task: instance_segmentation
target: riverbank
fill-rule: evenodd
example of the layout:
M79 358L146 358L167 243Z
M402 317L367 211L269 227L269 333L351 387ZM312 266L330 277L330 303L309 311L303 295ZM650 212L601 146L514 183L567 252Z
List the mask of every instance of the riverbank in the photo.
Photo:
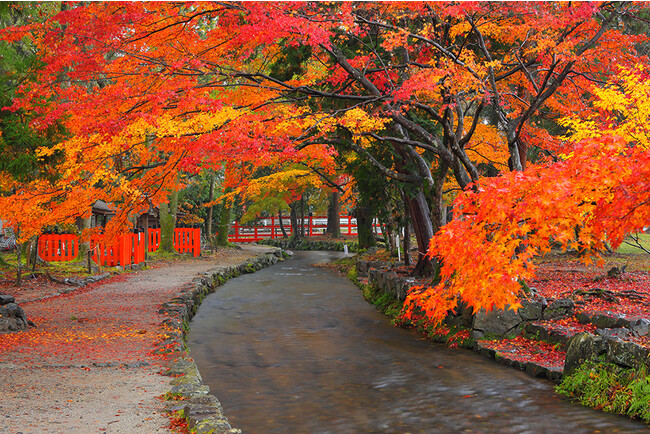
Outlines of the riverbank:
M177 322L169 314L190 289L211 281L212 288L219 283L217 276L234 267L243 267L244 273L255 258L264 257L277 249L245 245L242 249L222 249L216 254L197 259L168 260L139 271L112 276L104 280L76 288L52 283L15 288L10 281L3 282L0 292L15 298L36 326L23 331L0 334L0 392L3 396L0 406L3 416L0 420L0 433L52 432L147 433L170 432L171 427L167 411L182 394L174 394L171 375L179 375L177 362L184 359L186 353L181 349L183 321Z
M409 330L391 326L390 321L362 298L359 289L344 277L312 265L346 256L336 252L296 252L291 260L230 281L204 300L192 322L188 341L192 355L206 383L217 393L232 424L247 433L294 432L302 433L319 432L354 433L377 432L429 432L433 429L443 432L643 432L645 426L617 417L598 413L562 400L553 390L553 384L490 362L474 352L453 350L427 341Z
M551 255L538 261L539 270L537 279L529 283L530 295L518 311L472 312L466 309L450 314L442 325L433 325L422 314L409 321L401 317L402 304L410 287L432 283L424 279L415 279L410 276L410 269L374 253L345 261L337 267L363 290L365 298L390 317L395 325L415 329L426 338L455 347L465 347L536 377L542 377L561 384L558 390L579 402L603 410L623 414L650 422L650 377L646 374L650 368L650 311L650 280L647 261L643 256L614 254L606 257L604 267L588 267L576 258L565 254ZM580 386L586 377L605 384L601 390L587 390Z

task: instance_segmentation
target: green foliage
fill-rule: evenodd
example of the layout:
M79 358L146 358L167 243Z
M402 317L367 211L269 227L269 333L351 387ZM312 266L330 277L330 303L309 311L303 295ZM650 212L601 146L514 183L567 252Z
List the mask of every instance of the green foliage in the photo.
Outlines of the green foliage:
M644 254L644 248L646 251L650 251L650 234L644 233L639 233L637 234L632 234L627 238L624 241L616 250L616 253L623 254Z
M574 374L564 377L562 383L555 388L557 392L570 397L583 405L607 412L625 415L650 423L650 378L645 369L636 370L624 369L616 365L590 362L586 362Z
M277 196L267 196L250 203L246 210L239 221L242 224L250 223L256 220L258 216L276 216L279 210L283 211L283 214L288 214L289 208L285 200Z
M165 203L161 203L159 207L159 218L161 229L161 240L159 250L166 252L172 253L176 252L173 244L174 232L176 225L176 221L178 198L178 192L175 191L170 194L170 200L169 204Z
M346 244L349 252L358 252L358 243L351 241L344 241L346 242L328 240L326 239L320 240L317 238L302 238L298 239L290 238L282 238L260 240L258 244L268 245L290 250L309 250L307 251L318 250L343 251Z
M282 44L280 51L277 55L275 62L271 65L269 74L270 76L279 80L286 81L290 80L305 73L305 69L302 64L311 57L312 49L309 45L293 46Z
M25 182L35 179L46 179L51 181L57 178L57 173L53 166L62 160L62 152L57 152L46 158L37 158L34 152L37 147L51 147L63 139L67 133L62 125L56 122L38 130L30 127L30 115L21 111L0 110L0 172L5 172L20 182ZM11 43L0 41L0 108L11 106L17 86L38 79L38 72L43 66L39 59L33 46L24 40ZM26 24L51 12L48 6L35 3L8 4L3 2L0 11L0 28Z
M363 292L366 299L371 303L376 306L377 309L389 317L394 321L402 310L402 303L391 294L379 290L365 289Z
M527 295L531 295L532 293L532 292L526 281L523 279L519 279L519 283L521 287L523 293Z
M165 401L170 401L181 400L188 399L182 394L177 392L173 392L169 391L161 395L161 399Z
M214 172L206 170L194 177L190 183L184 189L179 192L179 197L178 201L180 210L190 213L204 222L205 227L207 227L208 212L208 208L203 205L209 201L209 196L210 184L214 177L215 183L215 190L216 196L220 195L220 191L222 190L223 174L219 172ZM217 203L214 207L212 218L212 222L213 233L217 226L221 205Z
M150 252L148 255L149 260L154 262L160 260L178 259L180 256L180 254L174 250L175 251L169 252L165 251L159 248L158 250L154 252Z
M0 254L0 267L4 268L8 268L13 267L10 263L6 261L3 254Z
M358 273L355 266L350 266L350 267L347 274L347 278L353 282L357 283L358 285Z

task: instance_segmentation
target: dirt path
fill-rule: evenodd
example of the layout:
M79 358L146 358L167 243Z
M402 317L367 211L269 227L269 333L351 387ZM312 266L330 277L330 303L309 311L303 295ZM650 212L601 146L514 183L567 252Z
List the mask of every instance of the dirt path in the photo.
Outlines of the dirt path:
M160 325L165 317L158 313L159 306L173 297L180 287L201 273L239 263L270 249L258 246L245 246L243 250L225 250L212 257L174 262L94 284L68 294L27 302L34 294L23 294L26 299L21 301L21 291L0 287L0 292L13 294L37 327L25 332L0 335L0 433L146 433L169 432L166 426L169 422L163 412L163 403L158 397L169 389L170 378L159 374L166 362L153 355L154 343L159 340Z

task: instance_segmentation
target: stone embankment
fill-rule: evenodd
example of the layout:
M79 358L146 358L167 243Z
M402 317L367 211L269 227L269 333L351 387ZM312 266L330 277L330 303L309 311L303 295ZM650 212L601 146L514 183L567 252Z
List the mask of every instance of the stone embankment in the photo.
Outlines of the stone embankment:
M162 354L180 354L164 374L174 378L170 381L170 391L166 394L170 399L169 411L178 412L187 420L189 429L193 429L198 434L226 433L230 434L241 433L240 429L233 428L223 413L222 407L218 399L209 393L209 387L204 384L197 366L187 353L186 336L189 330L189 323L205 296L214 291L229 279L248 273L252 273L274 264L288 256L282 249L253 258L242 264L211 272L207 272L182 287L179 294L168 302L163 304L160 311L169 317L163 322L166 338L159 343L156 351Z
M327 250L344 252L347 246L348 252L356 252L358 248L358 244L353 241L347 241L326 239L304 238L294 239L296 238L277 238L275 239L265 239L258 242L258 244L272 246L281 248L285 250L304 250L308 251L317 250Z
M564 373L569 374L585 361L597 359L607 363L613 363L622 367L637 369L644 365L650 369L650 349L634 341L649 336L649 318L631 317L615 312L591 312L580 310L580 306L569 298L552 300L533 294L528 300L523 300L517 312L511 310L481 311L475 314L464 308L444 321L449 326L462 327L471 331L475 351L538 377L544 377L552 381L559 381ZM366 278L369 284L401 301L405 299L408 289L415 284L415 279L398 275L393 269L403 264L360 260L356 263L359 278ZM554 345L545 349L557 353L545 360L540 357L529 357L518 355L516 345L499 343L518 335L523 339Z

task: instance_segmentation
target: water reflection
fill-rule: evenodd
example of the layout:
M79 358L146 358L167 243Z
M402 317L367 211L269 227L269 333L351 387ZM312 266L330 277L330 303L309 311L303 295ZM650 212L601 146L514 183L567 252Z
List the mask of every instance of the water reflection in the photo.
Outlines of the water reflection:
M469 351L453 350L425 341L408 331L392 327L387 319L364 301L359 290L345 279L329 271L311 267L311 263L331 260L341 255L330 252L297 252L294 259L228 282L205 300L193 322L189 341L191 352L212 392L219 397L232 424L247 433L387 433L480 432L529 433L600 432L646 432L645 425L570 404L554 393L552 384L487 360Z

